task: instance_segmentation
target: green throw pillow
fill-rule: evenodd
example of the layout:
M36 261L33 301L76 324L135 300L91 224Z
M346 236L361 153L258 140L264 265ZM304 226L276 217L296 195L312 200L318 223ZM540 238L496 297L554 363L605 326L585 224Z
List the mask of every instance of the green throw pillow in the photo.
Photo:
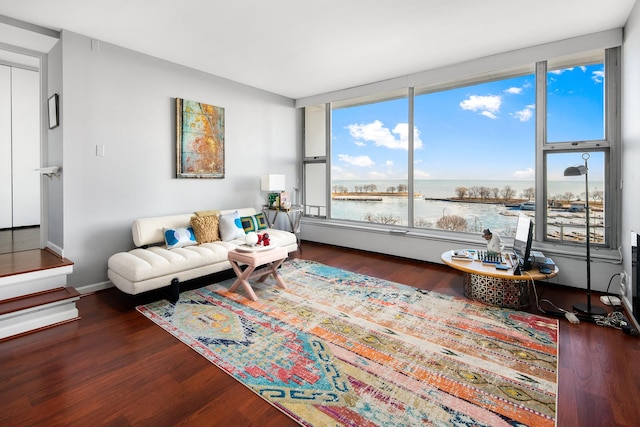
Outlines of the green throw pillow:
M268 224L265 215L262 213L255 214L257 215L241 217L241 222L245 233L253 231L263 230L268 228Z

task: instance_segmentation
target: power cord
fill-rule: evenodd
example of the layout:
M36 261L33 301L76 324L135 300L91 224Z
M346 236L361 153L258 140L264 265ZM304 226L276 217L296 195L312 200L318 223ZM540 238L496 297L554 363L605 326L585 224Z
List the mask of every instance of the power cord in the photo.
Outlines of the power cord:
M617 329L622 329L622 325L626 324L623 313L614 311L610 313L605 316L594 316L595 322L597 325L611 327Z
M632 336L640 336L640 332L628 321L619 307L614 307L613 311L604 316L591 316L591 318L597 325L602 326L610 327L621 330L625 333ZM529 272L525 272L532 284L536 301L536 306L542 313L558 317L566 317L569 322L573 324L578 324L581 322L575 314L555 305L554 303L547 299L539 299L535 281ZM619 276L621 273L615 273L610 279L606 291L606 296L611 296L609 290L614 277ZM549 303L556 311L546 311L541 307L540 303Z
M573 324L578 324L581 322L575 314L564 309L559 307L549 300L547 299L539 299L536 285L535 280L529 272L525 270L525 272L532 284L533 289L536 302L536 306L538 310L545 314L552 315L558 317L566 317L569 322ZM546 303L552 306L557 311L555 312L545 310L541 307L540 303Z
M595 322L597 325L611 327L617 329L622 330L625 334L633 336L640 336L640 332L632 326L628 320L621 311L614 311L605 316L594 316Z
M609 291L611 285L614 277L619 276L621 276L621 273L616 273L611 276L608 285L606 289L605 296L601 297L601 300L604 304L614 306L614 311L617 311L617 307L621 305L621 303L620 299L616 296L611 294Z

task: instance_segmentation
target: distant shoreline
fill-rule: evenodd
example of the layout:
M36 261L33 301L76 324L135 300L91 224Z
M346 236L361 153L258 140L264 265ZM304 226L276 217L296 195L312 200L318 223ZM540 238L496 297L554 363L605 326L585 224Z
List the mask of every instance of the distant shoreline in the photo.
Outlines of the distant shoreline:
M419 193L414 193L414 199L417 198L434 201L457 202L474 203L501 204L518 206L522 203L529 201L530 200L513 198L505 202L505 200L500 198L459 198L425 197ZM332 199L337 200L355 200L378 199L382 197L387 197L408 198L408 192L338 192L340 193L332 192Z
M407 192L377 192L340 192L339 193L333 192L331 195L332 200L351 201L382 201L382 197L405 198L409 197ZM422 195L418 193L414 193L414 199L418 198L422 199Z
M493 193L496 188L502 189L509 188L514 191L508 203L514 203L533 196L533 194L523 194L524 192L536 187L534 180L480 180L458 179L414 179L413 192L431 198L427 200L443 199L454 202L467 201L458 199L459 194L457 189L465 188L469 190L491 189L491 194L487 194L500 201L504 199L502 193L497 194ZM367 179L365 180L332 180L331 189L332 195L339 196L351 195L356 196L389 197L399 197L397 190L404 192L405 197L408 190L408 180L373 180ZM584 192L584 181L580 181L561 179L561 180L547 180L547 195L549 200L559 198L566 200L563 196L570 194L573 201ZM589 186L595 191L603 189L603 183L599 181L590 181ZM470 197L472 193L466 193L463 198ZM479 198L480 193L475 194Z
M414 193L414 199L422 199L430 201L439 201L457 203L499 204L508 207L518 207L523 203L530 202L530 199L520 198L512 198L506 201L501 198L460 198L454 197L450 198L436 197L424 197L419 193ZM407 192L341 192L337 193L333 192L331 196L332 200L355 201L382 201L382 197L405 198L409 197ZM561 209L568 209L571 204L579 201L560 200L555 207ZM603 203L598 201L590 201L589 203L591 210L601 210Z

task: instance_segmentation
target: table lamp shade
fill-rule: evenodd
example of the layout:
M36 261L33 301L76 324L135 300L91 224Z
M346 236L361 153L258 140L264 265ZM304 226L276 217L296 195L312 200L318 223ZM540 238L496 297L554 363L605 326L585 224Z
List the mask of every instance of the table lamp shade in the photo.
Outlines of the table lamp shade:
M261 191L270 192L279 192L285 190L285 175L274 174L261 175Z

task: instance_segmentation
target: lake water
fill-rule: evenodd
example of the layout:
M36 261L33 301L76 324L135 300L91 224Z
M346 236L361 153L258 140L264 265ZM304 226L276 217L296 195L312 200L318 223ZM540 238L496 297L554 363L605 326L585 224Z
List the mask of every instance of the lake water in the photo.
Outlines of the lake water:
M522 191L535 185L532 181L514 181L510 182L485 180L481 181L441 180L417 180L413 191L423 196L414 200L414 221L423 223L420 227L435 228L435 223L445 215L459 215L467 221L468 232L480 232L486 227L504 236L514 236L518 215L523 213L533 217L533 212L521 211L518 207L510 208L500 204L491 204L456 202L450 202L442 200L427 200L423 198L457 198L455 188L480 186L503 189L507 184L516 191L516 197L520 199ZM366 221L367 215L383 215L400 219L399 225L407 225L408 200L398 197L382 197L382 201L374 201L332 200L332 218ZM584 181L549 181L549 195L562 194L569 192L578 195L584 192ZM333 181L332 187L343 186L353 192L356 186L375 184L378 192L405 183L401 181L371 181ZM590 183L590 190L602 189L602 183Z
M508 185L516 191L516 197L520 197L521 193L528 188L535 187L534 181L518 180L511 181L485 180L416 180L414 183L414 192L419 193L424 197L433 198L450 198L458 196L454 190L458 187L464 187L469 188L474 187L503 188ZM557 180L548 182L548 193L549 197L559 194L570 192L576 195L584 193L584 180L568 179L566 180ZM351 191L355 191L355 186L362 186L368 184L375 184L378 191L385 191L390 187L396 187L400 184L406 184L406 181L394 180L365 180L357 181L354 180L350 181L333 181L331 186L343 186ZM589 181L590 192L597 190L603 190L602 181Z

